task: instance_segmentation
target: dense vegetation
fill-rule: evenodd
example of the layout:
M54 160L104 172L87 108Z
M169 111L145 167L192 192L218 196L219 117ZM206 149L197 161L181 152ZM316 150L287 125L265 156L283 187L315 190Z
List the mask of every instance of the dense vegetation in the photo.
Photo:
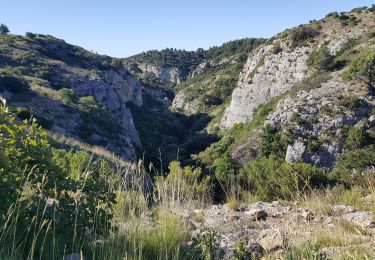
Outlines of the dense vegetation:
M125 63L133 63L133 67L137 66L133 62L151 64L156 66L170 68L175 67L181 70L184 77L185 77L195 69L197 65L206 60L219 60L233 55L239 53L246 53L265 42L265 39L249 38L241 39L225 43L221 46L212 47L208 50L198 49L195 51L190 51L168 48L160 51L156 50L147 51L125 59Z

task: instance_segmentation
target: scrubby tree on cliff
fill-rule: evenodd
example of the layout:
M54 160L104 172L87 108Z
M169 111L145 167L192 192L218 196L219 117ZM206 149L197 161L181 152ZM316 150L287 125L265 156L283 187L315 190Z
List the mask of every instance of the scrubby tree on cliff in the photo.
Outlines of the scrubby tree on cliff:
M371 93L375 93L375 52L371 52L363 55L359 56L351 61L347 75L348 78L352 79L356 79L366 83Z
M8 27L4 24L1 24L0 27L0 34L6 34L10 32Z

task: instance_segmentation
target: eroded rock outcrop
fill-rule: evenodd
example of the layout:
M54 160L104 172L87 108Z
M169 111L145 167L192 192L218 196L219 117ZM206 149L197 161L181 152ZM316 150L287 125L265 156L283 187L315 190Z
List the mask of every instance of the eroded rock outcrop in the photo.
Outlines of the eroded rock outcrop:
M279 95L290 89L294 85L300 82L305 77L307 70L306 62L312 50L312 47L303 47L297 48L290 52L283 52L276 54L272 53L273 45L266 45L250 55L240 76L238 86L234 91L232 95L232 100L229 107L228 107L222 120L222 127L227 128L232 126L236 123L244 123L252 116L253 112L259 105L264 103L271 98Z

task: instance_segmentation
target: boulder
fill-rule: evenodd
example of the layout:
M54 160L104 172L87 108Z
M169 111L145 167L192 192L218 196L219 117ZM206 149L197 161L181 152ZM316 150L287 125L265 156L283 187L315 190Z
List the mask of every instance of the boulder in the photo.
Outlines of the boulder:
M274 251L283 248L285 244L286 240L284 233L278 229L265 229L260 232L259 237L259 242L262 247L267 251Z
M297 141L292 145L288 145L286 154L285 159L286 162L293 163L300 161L306 149L306 145L302 142L301 141Z
M364 212L353 212L347 213L341 216L342 218L353 223L354 224L358 225L364 228L373 227L375 227L375 223L373 214L372 213L367 211L362 211Z

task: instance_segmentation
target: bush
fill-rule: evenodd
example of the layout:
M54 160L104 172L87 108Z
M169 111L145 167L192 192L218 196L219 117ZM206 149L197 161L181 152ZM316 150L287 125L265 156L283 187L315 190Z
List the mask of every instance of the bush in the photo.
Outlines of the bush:
M258 159L245 166L244 170L241 173L241 178L248 186L249 189L261 199L269 201L281 199L294 199L298 196L311 190L327 184L327 179L324 171L306 163L288 164L284 160L271 155L270 157Z
M26 81L19 77L6 74L0 74L0 92L7 90L15 94L19 94L27 92L27 91L29 87L28 83Z
M342 97L339 100L338 105L342 106L350 110L351 111L355 112L363 106L365 105L363 100L354 95L350 95Z
M35 38L37 35L33 33L29 32L26 32L25 36L29 38Z
M293 30L291 36L292 44L291 42L292 47L296 47L301 45L305 43L308 40L318 35L319 35L319 31L318 31L313 28L309 26L301 26L296 29Z
M211 200L211 178L208 176L201 177L201 168L193 168L190 166L182 167L178 161L174 161L169 164L169 172L166 177L160 176L156 177L155 186L157 193L158 201L165 205L174 205L182 203L193 202L201 205Z
M259 156L262 157L267 157L272 155L277 156L282 158L285 156L287 145L287 143L284 137L279 133L277 129L274 128L269 125L266 125L264 132L261 136L262 142L261 140L261 145L259 151Z
M99 108L99 106L97 100L92 96L83 96L79 98L79 102L83 107L86 110L90 111L90 110Z
M375 52L364 52L366 53L362 53L350 61L348 70L343 74L343 79L353 80L355 79L363 82L368 86L370 91L374 92L375 90Z
M318 51L312 53L307 61L308 66L313 67L317 69L326 71L331 70L334 66L333 62L335 57L331 55L327 46L325 45L318 49Z
M347 151L340 155L337 161L336 165L329 175L331 179L337 180L341 183L349 187L358 184L364 176L362 174L362 170L366 169L367 167L371 167L375 165L375 145L372 144L364 148L352 150Z
M73 89L63 88L59 90L58 89L57 96L59 100L60 100L66 104L70 104L76 101L77 97Z
M4 24L1 23L0 28L0 34L8 34L10 32L8 27Z
M15 119L15 115L10 113L4 108L0 106L0 131L2 135L0 146L0 196L2 200L0 207L0 248L4 249L4 245L9 245L7 240L13 241L13 247L18 248L32 258L39 258L54 259L53 254L61 254L66 249L71 250L75 247L82 248L84 241L84 234L87 229L92 229L96 232L104 235L108 230L111 204L114 200L114 196L109 190L108 176L113 173L109 170L108 162L101 160L97 160L87 153L52 149L48 143L46 134L38 126L27 121L19 122ZM15 241L13 235L17 237Z
M282 52L283 49L281 48L280 44L275 44L272 49L272 53L274 54L278 54L278 53Z
M368 140L368 136L364 128L364 126L359 126L357 127L353 127L349 130L347 138L345 143L345 147L352 150L353 149L361 148L362 147L366 144Z
M230 184L231 178L231 177L234 173L234 169L233 164L229 155L225 154L214 161L214 170L216 179L225 187L226 187Z

